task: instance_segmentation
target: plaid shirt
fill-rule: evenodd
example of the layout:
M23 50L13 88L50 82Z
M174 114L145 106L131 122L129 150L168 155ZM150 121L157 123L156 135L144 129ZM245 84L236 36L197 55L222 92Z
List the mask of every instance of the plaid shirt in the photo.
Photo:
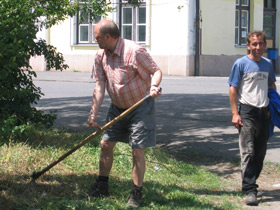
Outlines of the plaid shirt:
M95 76L96 81L105 81L106 85L107 91L111 99L113 104L120 108L126 109L133 105L149 93L149 89L151 84L151 77L159 68L148 53L145 48L139 45L132 41L120 38L113 53L111 53L107 50L99 50L96 55L94 64L93 68L93 72Z

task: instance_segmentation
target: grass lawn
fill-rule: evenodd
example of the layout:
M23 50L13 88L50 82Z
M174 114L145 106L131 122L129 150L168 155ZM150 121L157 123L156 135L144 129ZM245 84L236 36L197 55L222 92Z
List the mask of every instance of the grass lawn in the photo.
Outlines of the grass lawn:
M97 199L79 199L84 194L94 182L98 169L99 156L100 152L99 143L100 136L85 145L37 179L35 184L30 184L33 171L40 171L53 161L57 159L89 135L89 133L54 130L48 130L43 132L38 131L24 140L2 142L0 146L0 209L11 210L68 210L106 209L110 210L119 209L126 209L127 198L132 187L132 177L131 173L132 163L131 149L128 145L120 143L115 148L115 158L110 177L110 197ZM233 185L240 184L221 177L203 167L180 161L158 148L148 148L146 152L146 171L144 183L142 209L149 209L176 210L180 209L223 210L229 210L240 209L242 205L242 197L239 191Z

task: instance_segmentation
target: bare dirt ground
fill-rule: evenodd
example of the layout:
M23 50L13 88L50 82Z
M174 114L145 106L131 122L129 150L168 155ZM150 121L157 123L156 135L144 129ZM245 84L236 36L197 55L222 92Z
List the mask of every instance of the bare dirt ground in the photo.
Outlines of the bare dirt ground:
M279 165L274 164L265 162L264 167L260 176L257 181L259 193L258 194L259 206L249 206L245 205L242 197L238 198L234 202L240 203L240 210L280 210L280 172ZM241 176L239 164L237 161L231 160L220 159L213 157L204 157L191 155L187 156L185 152L184 154L174 154L175 158L180 160L185 161L191 164L198 165L214 173L215 173L221 177L226 179L228 184L225 187L227 191L236 192L241 192Z
M257 182L259 186L259 197L258 195L259 205L252 207L245 205L243 207L243 209L254 210L280 210L280 175L279 168L277 171L276 166L266 163L262 172ZM232 164L228 162L227 163L220 163L208 167L211 172L217 173L221 176L228 179L233 183L239 183L235 185L232 185L234 189L232 190L240 190L241 182L241 177L239 167ZM235 171L229 175L228 171ZM240 201L244 204L243 200Z

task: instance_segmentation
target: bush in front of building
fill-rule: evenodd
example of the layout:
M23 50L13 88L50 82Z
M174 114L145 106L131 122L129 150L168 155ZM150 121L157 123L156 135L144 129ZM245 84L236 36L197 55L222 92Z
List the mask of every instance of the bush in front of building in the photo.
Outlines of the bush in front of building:
M10 137L13 132L16 134L15 128L19 128L22 134L31 125L37 125L37 124L50 126L53 124L55 117L53 113L47 114L33 107L35 106L43 94L40 89L34 85L33 80L36 74L28 63L32 56L43 55L45 59L47 67L62 71L68 67L64 62L63 55L57 51L55 47L47 44L45 40L37 38L37 33L44 28L48 28L64 20L70 16L74 16L79 11L89 12L91 17L99 16L106 13L110 9L106 0L91 0L86 3L81 4L80 1L58 0L54 1L44 0L0 0L0 12L1 16L0 27L0 129L0 141L7 137Z

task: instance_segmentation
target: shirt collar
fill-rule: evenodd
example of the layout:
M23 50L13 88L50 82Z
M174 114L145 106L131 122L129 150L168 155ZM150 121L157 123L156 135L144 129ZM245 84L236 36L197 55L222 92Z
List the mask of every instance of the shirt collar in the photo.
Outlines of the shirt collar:
M124 41L120 36L119 39L116 45L114 52L112 54L107 50L106 51L107 54L111 54L111 55L117 54L115 55L121 56L121 50L122 50L124 43Z

